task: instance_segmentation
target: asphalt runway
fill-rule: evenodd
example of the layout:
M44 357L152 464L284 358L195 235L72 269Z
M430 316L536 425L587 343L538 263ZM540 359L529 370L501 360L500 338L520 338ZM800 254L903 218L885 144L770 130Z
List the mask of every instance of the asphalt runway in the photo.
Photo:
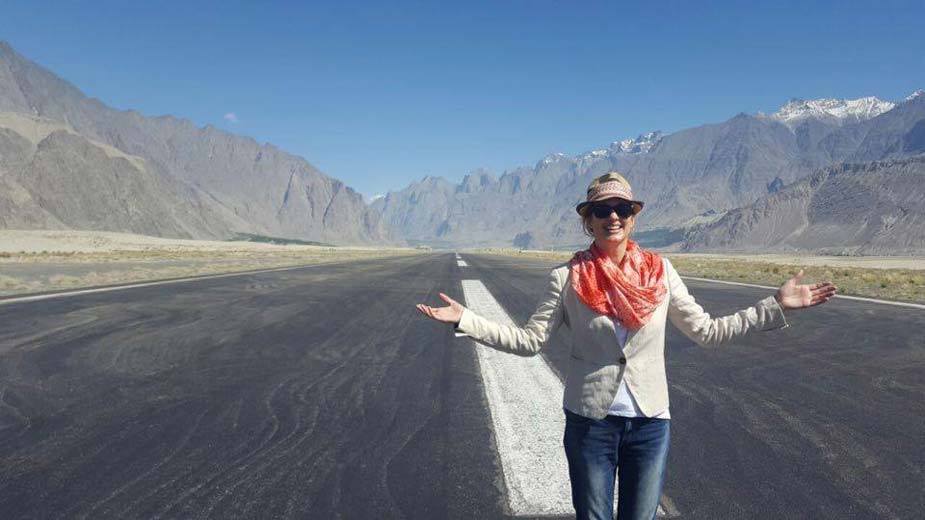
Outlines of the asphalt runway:
M786 313L790 328L753 334L736 343L709 350L696 345L671 326L667 338L667 358L672 420L672 438L665 491L683 518L714 519L849 518L890 518L919 519L925 517L925 310L835 298L822 306ZM529 318L544 288L543 281L553 263L510 258L466 256L469 265L519 324ZM770 290L686 280L687 288L713 317L729 314L774 293ZM561 374L568 360L568 344L560 339L542 353Z
M414 303L438 303L437 291L461 299L460 279L480 279L516 322L523 323L533 311L552 263L464 254L468 267L459 267L451 253L340 264L0 305L0 518L506 518L505 491L476 357L470 342L416 312ZM918 310L836 299L822 307L788 315L791 328L749 336L748 340L716 350L698 348L671 328L668 350L673 435L666 492L682 518L922 518L925 480L925 312ZM766 290L689 282L692 293L714 315L731 312L768 294ZM569 352L560 337L542 355L560 373Z

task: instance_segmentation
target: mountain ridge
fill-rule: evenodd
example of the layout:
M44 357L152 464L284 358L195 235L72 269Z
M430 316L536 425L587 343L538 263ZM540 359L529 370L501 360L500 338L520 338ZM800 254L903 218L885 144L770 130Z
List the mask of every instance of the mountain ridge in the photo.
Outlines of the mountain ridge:
M925 98L920 90L895 103L877 98L791 100L773 115L741 113L721 122L700 125L670 133L651 131L576 155L550 154L533 164L495 173L482 169L472 171L457 183L432 175L366 202L361 194L348 185L317 170L310 162L270 144L171 115L148 117L135 110L118 110L85 95L75 86L16 53L7 42L0 42L0 225L139 232L184 238L229 238L241 233L337 243L386 243L398 240L451 247L508 245L542 247L586 242L573 209L592 177L617 169L632 182L636 196L648 202L638 228L640 232L666 230L691 232L717 226L736 212L782 191L834 163L863 163L906 158L925 153Z
M562 153L550 154L530 166L504 171L500 176L479 174L478 186L474 186L472 173L456 184L446 180L439 197L428 198L421 184L414 183L404 190L389 193L372 204L401 235L417 242L463 246L508 246L543 247L579 243L585 239L577 224L573 209L591 178L613 169L622 172L633 184L635 195L648 202L639 230L678 229L749 204L837 161L860 162L913 155L925 149L925 96L912 96L871 117L845 121L808 117L790 126L762 114L741 113L723 122L705 124L667 134L659 133L655 144L643 153L626 154L614 146L571 156ZM407 227L398 213L407 212L420 200L428 201L413 208L414 214L433 225ZM512 206L535 218L522 218L504 211ZM408 189L415 192L414 200L407 199Z
M736 251L743 252L772 251L779 252L809 250L821 253L842 255L921 254L925 249L925 177L925 154L911 157L861 163L840 163L823 168L775 193L762 198L752 204L729 211L719 219L688 232L679 249L692 252Z
M189 207L194 212L176 217L190 219L169 228L179 238L229 238L240 232L346 244L395 241L376 214L370 212L360 193L338 180L323 174L303 158L289 154L269 143L260 144L252 138L228 133L209 124L199 128L190 120L169 115L147 117L134 110L118 110L85 95L75 86L15 52L8 43L0 43L0 112L32 115L60 122L86 138L143 159L146 174L162 178L162 182L179 185L167 197L186 196L198 201ZM70 218L64 224L75 228L138 232L138 227L126 228L124 221L92 222ZM46 200L46 211L54 212L58 201ZM145 200L134 200L132 204L144 206ZM183 198L170 202L180 207Z

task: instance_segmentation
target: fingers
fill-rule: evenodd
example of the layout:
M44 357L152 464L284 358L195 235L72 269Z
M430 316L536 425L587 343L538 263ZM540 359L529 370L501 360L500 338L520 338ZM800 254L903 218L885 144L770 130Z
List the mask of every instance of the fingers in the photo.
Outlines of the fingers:
M433 319L440 321L440 319L437 314L438 309L425 305L419 303L418 308L423 314Z
M838 288L831 282L818 282L820 283L815 283L809 287L809 292L813 295L830 293L834 293Z
M449 318L450 307L441 307L437 308L422 304L417 304L416 307L421 313L437 321L444 322L456 321Z
M416 307L420 312L437 321L448 323L454 323L460 321L461 311L465 308L443 292L437 293L441 299L450 305L442 307L433 307L423 304L417 304Z
M796 284L799 284L800 280L803 278L804 274L804 270L800 268L800 271L792 278L794 279Z
M814 297L818 295L824 295L833 294L837 291L837 287L829 282L821 282L814 285L812 289L811 288L811 293Z
M432 308L426 305L421 304L417 304L416 306L419 311L423 314L431 318L437 319L433 316L433 312Z
M826 302L830 300L832 296L825 296L827 297L813 298L810 303L807 307L810 307L818 305Z
M809 306L814 306L828 301L835 296L836 290L837 289L834 285L830 285L821 289L813 292L810 302Z

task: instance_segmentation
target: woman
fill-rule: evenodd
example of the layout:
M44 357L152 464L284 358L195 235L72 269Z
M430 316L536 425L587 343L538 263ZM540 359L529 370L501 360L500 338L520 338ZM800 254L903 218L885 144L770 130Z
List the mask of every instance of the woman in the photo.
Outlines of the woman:
M668 392L664 358L665 328L667 319L699 345L712 346L738 339L746 333L787 327L784 310L805 308L827 302L837 290L829 281L801 286L802 271L782 285L777 293L731 315L714 319L697 304L669 260L638 246L630 237L644 202L634 199L629 182L615 171L592 180L585 201L576 206L586 232L594 239L588 250L577 252L568 263L556 268L550 273L546 292L536 312L523 328L500 325L481 317L444 294L439 295L449 306L437 308L419 304L418 310L437 321L456 324L457 329L491 348L521 355L536 355L560 325L568 327L573 351L566 374L564 406L566 417L564 444L569 467L573 503L578 518L613 519L614 478L619 470L618 520L651 520L655 515L663 483L669 442Z

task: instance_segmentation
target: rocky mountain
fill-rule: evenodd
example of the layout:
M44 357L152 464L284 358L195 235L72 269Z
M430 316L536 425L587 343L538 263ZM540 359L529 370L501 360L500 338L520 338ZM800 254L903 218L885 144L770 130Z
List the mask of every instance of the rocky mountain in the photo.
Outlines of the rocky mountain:
M121 231L177 237L226 238L241 233L286 237L341 244L380 242L392 239L379 214L370 210L359 193L317 170L304 159L246 137L234 135L209 126L199 128L189 121L169 116L150 118L133 111L119 111L86 96L72 85L16 53L8 44L0 42L0 188L0 226L8 228L62 228Z
M922 254L925 250L925 155L910 158L854 164L841 164L824 168L776 193L763 197L754 203L727 213L718 220L689 232L685 238L682 249L688 251L814 251L829 254Z
M592 177L618 169L630 179L637 195L648 203L639 223L640 238L650 233L670 242L686 235L685 247L748 248L760 245L735 237L743 219L764 230L756 205L799 189L805 178L841 161L860 165L850 167L866 173L918 166L898 166L904 159L925 153L925 95L920 91L897 103L870 97L851 100L792 100L771 116L742 114L720 123L703 125L669 134L654 131L579 155L551 154L532 165L496 174L477 169L457 184L432 176L365 204L359 193L320 172L305 160L267 144L169 116L153 117L110 108L0 43L0 228L63 228L123 231L175 237L224 238L243 233L345 244L397 240L453 247L500 245L530 247L586 245L574 208ZM877 241L881 235L857 235L853 251L888 250L890 241ZM811 247L798 239L763 232L771 247ZM824 199L838 189L813 193L813 204L831 204ZM892 220L897 230L905 223L901 215ZM913 240L896 250L917 248Z
M634 139L627 139L613 142L610 146L610 150L614 153L636 154L649 152L661 140L664 135L660 130L643 134Z
M575 156L553 153L530 167L519 168L496 176L484 171L474 172L457 185L430 179L376 200L372 206L405 238L426 243L466 246L500 245L526 247L566 246L586 243L573 209L592 178L615 168L633 183L635 195L648 202L637 229L654 233L700 225L778 191L821 168L840 161L863 162L905 157L925 152L925 96L914 95L897 104L876 99L792 101L772 116L740 114L722 123L704 125L666 135L654 132L635 139L614 142L610 147ZM432 185L440 188L431 194L426 187ZM404 218L412 211L416 219Z

